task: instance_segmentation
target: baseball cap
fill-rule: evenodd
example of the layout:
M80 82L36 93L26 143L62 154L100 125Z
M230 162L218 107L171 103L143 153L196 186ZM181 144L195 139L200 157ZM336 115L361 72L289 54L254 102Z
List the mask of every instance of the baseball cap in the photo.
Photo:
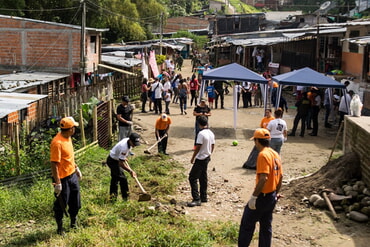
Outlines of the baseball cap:
M123 96L122 99L122 101L129 102L130 100L128 96Z
M253 137L250 138L250 140L257 139L270 139L270 133L267 129L261 128L259 128L255 130Z
M75 121L73 117L64 117L66 118L62 118L60 122L60 128L63 129L69 129L76 126L79 126L79 123Z
M130 140L133 142L134 146L139 146L140 144L140 136L136 133L131 133L129 137L129 141Z
M166 114L164 112L161 116L162 121L168 121L168 118Z

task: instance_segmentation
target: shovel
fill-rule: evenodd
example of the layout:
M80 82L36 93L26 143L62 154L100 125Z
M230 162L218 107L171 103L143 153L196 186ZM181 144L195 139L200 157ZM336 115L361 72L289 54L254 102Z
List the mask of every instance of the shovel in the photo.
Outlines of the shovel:
M150 150L154 147L166 137L167 137L167 134L164 135L159 139L150 147L143 152L146 154L151 154Z
M141 184L136 176L134 178L136 182L140 188L142 192L143 193L139 195L139 197L138 201L150 201L151 199L151 195L147 193Z
M151 199L151 195L147 193L139 181L137 177L138 176L134 176L134 178L139 187L142 192L143 193L139 195L139 197L138 201L150 201ZM125 162L127 166L129 166L127 161L125 159L124 163Z

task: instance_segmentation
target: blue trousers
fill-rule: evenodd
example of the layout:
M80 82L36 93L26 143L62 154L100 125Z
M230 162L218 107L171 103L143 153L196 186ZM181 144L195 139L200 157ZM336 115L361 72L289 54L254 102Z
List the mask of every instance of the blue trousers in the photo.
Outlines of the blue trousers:
M239 231L238 247L245 247L249 246L253 236L255 228L256 222L259 222L260 226L259 235L259 247L271 247L272 231L272 216L273 210L276 204L276 192L272 192L268 194L261 193L258 197L256 201L256 209L252 210L246 205L242 218Z

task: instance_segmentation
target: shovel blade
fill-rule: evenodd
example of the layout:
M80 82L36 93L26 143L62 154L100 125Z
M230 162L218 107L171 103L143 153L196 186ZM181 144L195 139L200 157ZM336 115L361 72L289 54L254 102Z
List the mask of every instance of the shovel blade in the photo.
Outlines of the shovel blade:
M140 194L139 197L138 201L140 202L141 201L150 201L151 199L151 195L149 194Z

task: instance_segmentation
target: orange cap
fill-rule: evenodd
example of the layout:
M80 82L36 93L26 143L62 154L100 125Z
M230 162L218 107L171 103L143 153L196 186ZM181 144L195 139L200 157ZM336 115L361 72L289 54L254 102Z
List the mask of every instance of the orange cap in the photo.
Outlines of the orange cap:
M253 137L250 138L250 140L257 139L270 139L270 133L267 129L263 128L259 128L255 130Z

